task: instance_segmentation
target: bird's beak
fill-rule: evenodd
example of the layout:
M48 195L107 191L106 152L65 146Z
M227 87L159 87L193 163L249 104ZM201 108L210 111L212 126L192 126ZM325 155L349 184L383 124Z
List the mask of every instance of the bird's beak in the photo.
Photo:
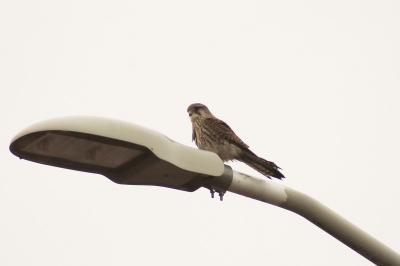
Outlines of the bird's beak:
M193 112L191 109L189 112L188 110L189 116L192 116Z

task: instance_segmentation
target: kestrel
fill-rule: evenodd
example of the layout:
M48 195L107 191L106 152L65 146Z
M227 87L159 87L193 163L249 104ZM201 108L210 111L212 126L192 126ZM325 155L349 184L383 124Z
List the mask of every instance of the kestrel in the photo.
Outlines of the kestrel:
M213 152L217 154L224 162L229 161L237 160L245 163L265 176L269 178L273 177L279 179L284 178L284 175L277 169L281 169L276 164L259 157L250 150L248 145L243 142L226 123L214 116L205 105L198 103L194 103L189 106L187 110L189 114L192 124L192 139L196 144L199 149Z

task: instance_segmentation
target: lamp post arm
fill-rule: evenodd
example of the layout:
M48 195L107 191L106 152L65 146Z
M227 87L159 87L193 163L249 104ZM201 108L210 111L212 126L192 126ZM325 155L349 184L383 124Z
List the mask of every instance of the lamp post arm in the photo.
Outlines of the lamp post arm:
M257 200L277 206L293 212L305 218L355 251L377 265L384 265L391 266L400 265L400 255L396 252L342 217L324 205L313 198L305 194L277 183L243 174L234 170L231 185L227 190L231 192Z

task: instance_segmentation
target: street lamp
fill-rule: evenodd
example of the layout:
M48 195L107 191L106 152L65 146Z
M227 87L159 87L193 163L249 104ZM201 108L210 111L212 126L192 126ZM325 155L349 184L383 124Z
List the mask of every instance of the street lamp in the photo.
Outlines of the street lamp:
M35 124L22 131L13 138L10 147L11 152L20 158L43 164L75 170L100 174L119 184L132 185L152 185L159 186L192 192L203 186L220 194L221 200L232 179L232 171L229 166L225 166L219 157L213 153L199 150L182 145L153 130L122 121L97 117L67 117L63 118L53 119Z
M222 200L226 190L231 192L268 203L294 212L302 216L345 244L372 262L379 265L400 265L400 255L328 208L314 199L300 192L266 179L261 179L232 170L229 166L225 165L216 154L191 148L178 143L155 131L133 124L117 120L95 117L66 117L46 121L35 124L22 131L13 138L10 147L11 152L20 158L43 164L75 170L101 174L118 184L135 185L152 185L192 192L201 187L209 189L213 198L216 191Z

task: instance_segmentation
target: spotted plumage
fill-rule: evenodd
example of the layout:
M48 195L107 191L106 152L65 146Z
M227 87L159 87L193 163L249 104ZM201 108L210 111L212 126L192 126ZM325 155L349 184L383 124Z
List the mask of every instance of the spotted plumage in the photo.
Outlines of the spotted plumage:
M227 124L213 115L205 105L198 103L196 103L189 106L187 110L189 114L192 124L192 140L195 142L199 149L210 151L216 153L224 162L234 160L240 160L269 178L274 177L280 179L284 178L284 175L277 169L281 169L276 164L259 157L249 150L249 146L242 141Z

